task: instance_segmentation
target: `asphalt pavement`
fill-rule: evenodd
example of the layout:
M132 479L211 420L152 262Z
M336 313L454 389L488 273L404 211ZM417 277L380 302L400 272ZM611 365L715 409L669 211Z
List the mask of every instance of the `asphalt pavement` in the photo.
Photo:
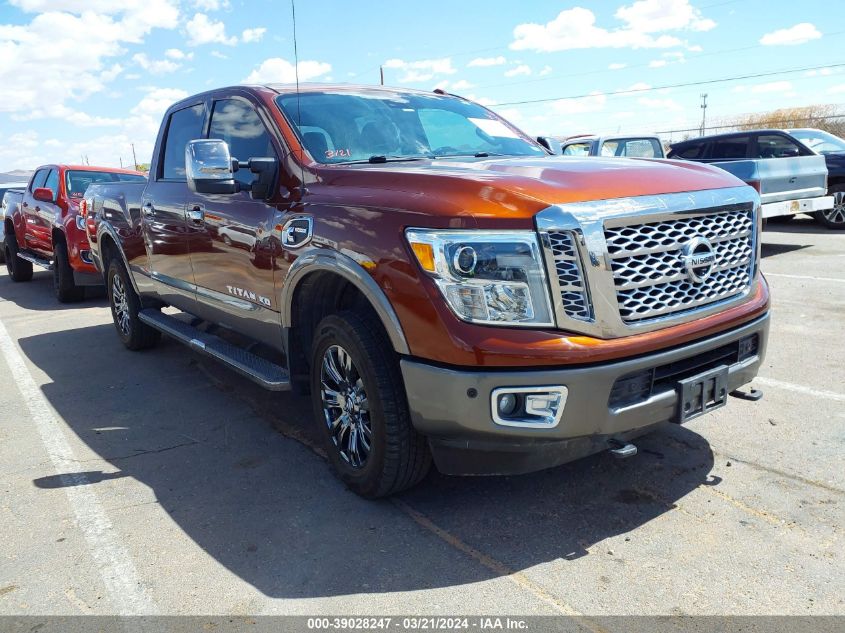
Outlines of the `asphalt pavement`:
M682 426L670 425L638 441L639 455L624 461L602 454L544 472L519 477L455 478L432 473L418 488L391 499L375 502L359 499L335 479L321 454L307 398L268 393L167 338L156 350L131 354L120 345L102 292L75 306L59 306L52 297L50 272L37 272L31 283L15 284L0 270L0 615L149 614L181 615L356 614L589 614L844 615L845 421L845 236L800 218L788 224L771 224L764 234L763 265L773 292L771 345L756 385L766 396L757 403L732 398L727 407Z

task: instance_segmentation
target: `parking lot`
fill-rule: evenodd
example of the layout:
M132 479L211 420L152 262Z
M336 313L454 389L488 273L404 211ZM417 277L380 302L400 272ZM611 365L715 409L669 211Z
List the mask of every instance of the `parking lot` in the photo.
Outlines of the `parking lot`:
M773 290L773 318L769 352L756 386L766 394L760 403L731 398L728 407L681 427L672 425L637 442L640 454L624 461L603 454L538 474L504 478L450 478L433 473L419 487L390 500L370 503L342 488L319 451L308 399L268 393L167 339L156 350L132 355L118 341L104 296L62 307L52 298L50 272L37 272L32 283L16 284L0 276L0 486L0 613L5 614L626 614L843 614L845 494L845 370L845 237L801 218L771 225L764 234L763 267Z

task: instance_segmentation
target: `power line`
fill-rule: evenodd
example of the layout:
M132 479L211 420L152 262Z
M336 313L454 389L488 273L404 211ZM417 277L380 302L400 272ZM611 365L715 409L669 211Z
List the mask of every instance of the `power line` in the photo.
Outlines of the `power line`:
M845 63L838 63L825 65L790 69L744 75L707 80L664 85L605 92L596 92L574 95L508 102L494 103L491 107L519 105L526 105L599 96L612 96L661 90L665 89L714 84L740 80L765 77L832 68L843 67Z

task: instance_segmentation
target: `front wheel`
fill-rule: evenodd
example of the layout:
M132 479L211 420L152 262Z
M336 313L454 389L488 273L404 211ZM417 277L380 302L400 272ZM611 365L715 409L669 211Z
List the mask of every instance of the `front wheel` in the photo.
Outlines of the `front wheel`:
M816 212L813 214L816 221L829 229L838 230L845 230L845 185L838 185L829 188L829 192L834 196L834 204L832 209Z
M135 351L154 347L160 339L160 332L142 322L138 316L141 306L140 299L133 289L126 270L122 263L117 259L113 259L110 264L107 276L107 286L112 316L119 337L127 349Z
M377 321L370 316L349 311L327 317L320 322L315 335L311 368L311 390L315 416L324 438L329 459L340 479L356 493L367 498L384 497L415 485L425 476L430 466L431 459L425 438L417 434L412 424L397 359Z
M61 303L68 303L81 301L84 297L84 288L76 285L74 281L73 270L70 266L66 244L62 241L57 241L54 246L53 283L54 293L57 300Z

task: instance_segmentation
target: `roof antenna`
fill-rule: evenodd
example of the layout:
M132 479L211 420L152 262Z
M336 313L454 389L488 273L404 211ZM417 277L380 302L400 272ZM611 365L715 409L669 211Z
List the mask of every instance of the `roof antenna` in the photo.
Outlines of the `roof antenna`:
M296 31L296 23L295 0L291 0L291 5L293 28L294 60L295 78L297 102L297 126L299 134L296 135L301 136L301 108L299 82L298 63L298 53ZM300 159L299 157L301 172L301 190L300 197L303 198L306 192L305 183L304 152L304 148L300 141Z

